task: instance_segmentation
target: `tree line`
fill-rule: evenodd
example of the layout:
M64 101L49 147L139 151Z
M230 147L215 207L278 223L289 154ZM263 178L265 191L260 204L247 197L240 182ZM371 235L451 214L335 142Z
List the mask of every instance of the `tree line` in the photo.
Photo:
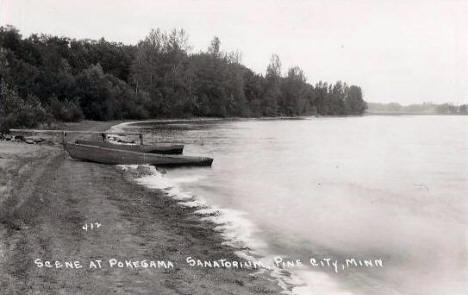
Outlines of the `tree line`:
M456 105L448 103L440 104L429 103L425 102L426 103L418 104L403 105L396 103L368 103L368 113L397 113L420 114L437 114L460 115L468 115L468 104L464 104Z
M319 82L314 85L308 83L303 71L298 67L290 67L283 76L280 58L273 54L265 74L256 73L241 63L240 52L226 52L222 50L219 38L215 37L206 50L194 53L188 41L188 34L183 30L175 30L168 32L153 30L135 46L104 40L79 40L63 37L33 34L25 39L13 26L0 27L0 123L4 128L19 127L31 127L41 122L62 121L77 121L84 118L93 120L136 119L203 116L208 117L247 117L315 115L358 115L363 113L367 107L360 87L340 82L333 83Z

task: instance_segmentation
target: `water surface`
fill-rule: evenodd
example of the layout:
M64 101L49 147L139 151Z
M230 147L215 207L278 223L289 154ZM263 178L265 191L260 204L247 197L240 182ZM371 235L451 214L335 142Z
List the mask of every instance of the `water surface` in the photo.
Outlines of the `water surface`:
M186 144L185 154L212 156L215 160L212 168L169 169L163 177L178 186L180 190L219 208L232 209L249 223L238 223L238 236L251 244L257 253L266 257L283 256L307 260L312 257L342 260L346 258L381 258L385 265L381 268L357 268L335 273L333 269L308 267L292 270L307 285L296 289L295 293L312 294L467 294L468 138L468 117L458 116L366 116L343 118L314 118L299 120L221 120L198 122L146 123L140 126L146 133L146 142L168 141Z

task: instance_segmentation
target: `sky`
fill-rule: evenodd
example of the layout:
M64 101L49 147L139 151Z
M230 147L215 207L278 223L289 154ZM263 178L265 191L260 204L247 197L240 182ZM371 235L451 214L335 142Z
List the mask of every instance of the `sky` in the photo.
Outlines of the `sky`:
M168 30L183 28L188 32L194 53L206 49L214 36L219 36L223 51L239 50L242 54L242 62L258 73L264 73L272 54L278 54L282 62L284 74L290 66L301 66L311 84L321 81L333 82L340 80L362 87L365 100L373 102L398 102L402 104L426 102L441 103L445 102L468 103L468 0L297 0L281 1L275 0L94 0L0 0L0 25L10 24L19 29L24 37L34 33L44 33L79 38L97 39L103 37L107 40L135 44L153 28Z

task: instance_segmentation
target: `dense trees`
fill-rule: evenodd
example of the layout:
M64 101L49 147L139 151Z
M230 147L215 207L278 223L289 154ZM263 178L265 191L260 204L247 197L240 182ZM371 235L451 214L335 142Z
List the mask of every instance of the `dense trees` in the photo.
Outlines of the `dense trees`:
M0 77L2 85L0 100L0 121L10 116L10 125L31 125L27 122L11 120L14 111L18 115L23 111L17 108L22 105L26 113L37 107L36 122L55 119L67 121L84 119L104 120L130 118L135 119L192 116L276 116L361 114L366 108L360 88L340 82L329 84L321 82L314 85L307 83L305 75L299 67L291 67L283 77L280 58L273 54L265 75L256 74L242 64L239 52L224 52L219 38L215 37L206 51L192 53L185 30L174 30L168 33L157 30L153 30L135 46L101 40L78 40L46 35L33 35L24 39L14 27L0 27Z
M412 104L404 106L397 103L389 103L385 104L379 103L369 103L369 113L391 113L424 114L436 114L459 115L468 115L468 104L459 105L455 105L447 103L441 104L426 103L420 104Z

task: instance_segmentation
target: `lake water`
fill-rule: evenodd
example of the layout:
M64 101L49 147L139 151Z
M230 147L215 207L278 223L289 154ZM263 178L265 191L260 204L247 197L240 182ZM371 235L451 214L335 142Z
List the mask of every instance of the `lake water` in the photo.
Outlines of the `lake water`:
M146 142L170 141L186 144L184 154L209 156L215 159L212 168L192 168L170 169L165 173L142 179L141 183L162 188L171 187L174 196L219 209L222 213L223 229L228 241L250 247L254 253L270 261L276 256L302 260L305 266L288 269L299 286L292 290L296 294L468 294L468 117L458 116L366 116L341 118L309 118L297 120L219 120L196 122L148 123L141 125L126 125L126 129L144 130ZM381 259L384 266L344 267L346 259L363 260ZM338 272L334 267L310 265L310 258L327 259L338 262Z

